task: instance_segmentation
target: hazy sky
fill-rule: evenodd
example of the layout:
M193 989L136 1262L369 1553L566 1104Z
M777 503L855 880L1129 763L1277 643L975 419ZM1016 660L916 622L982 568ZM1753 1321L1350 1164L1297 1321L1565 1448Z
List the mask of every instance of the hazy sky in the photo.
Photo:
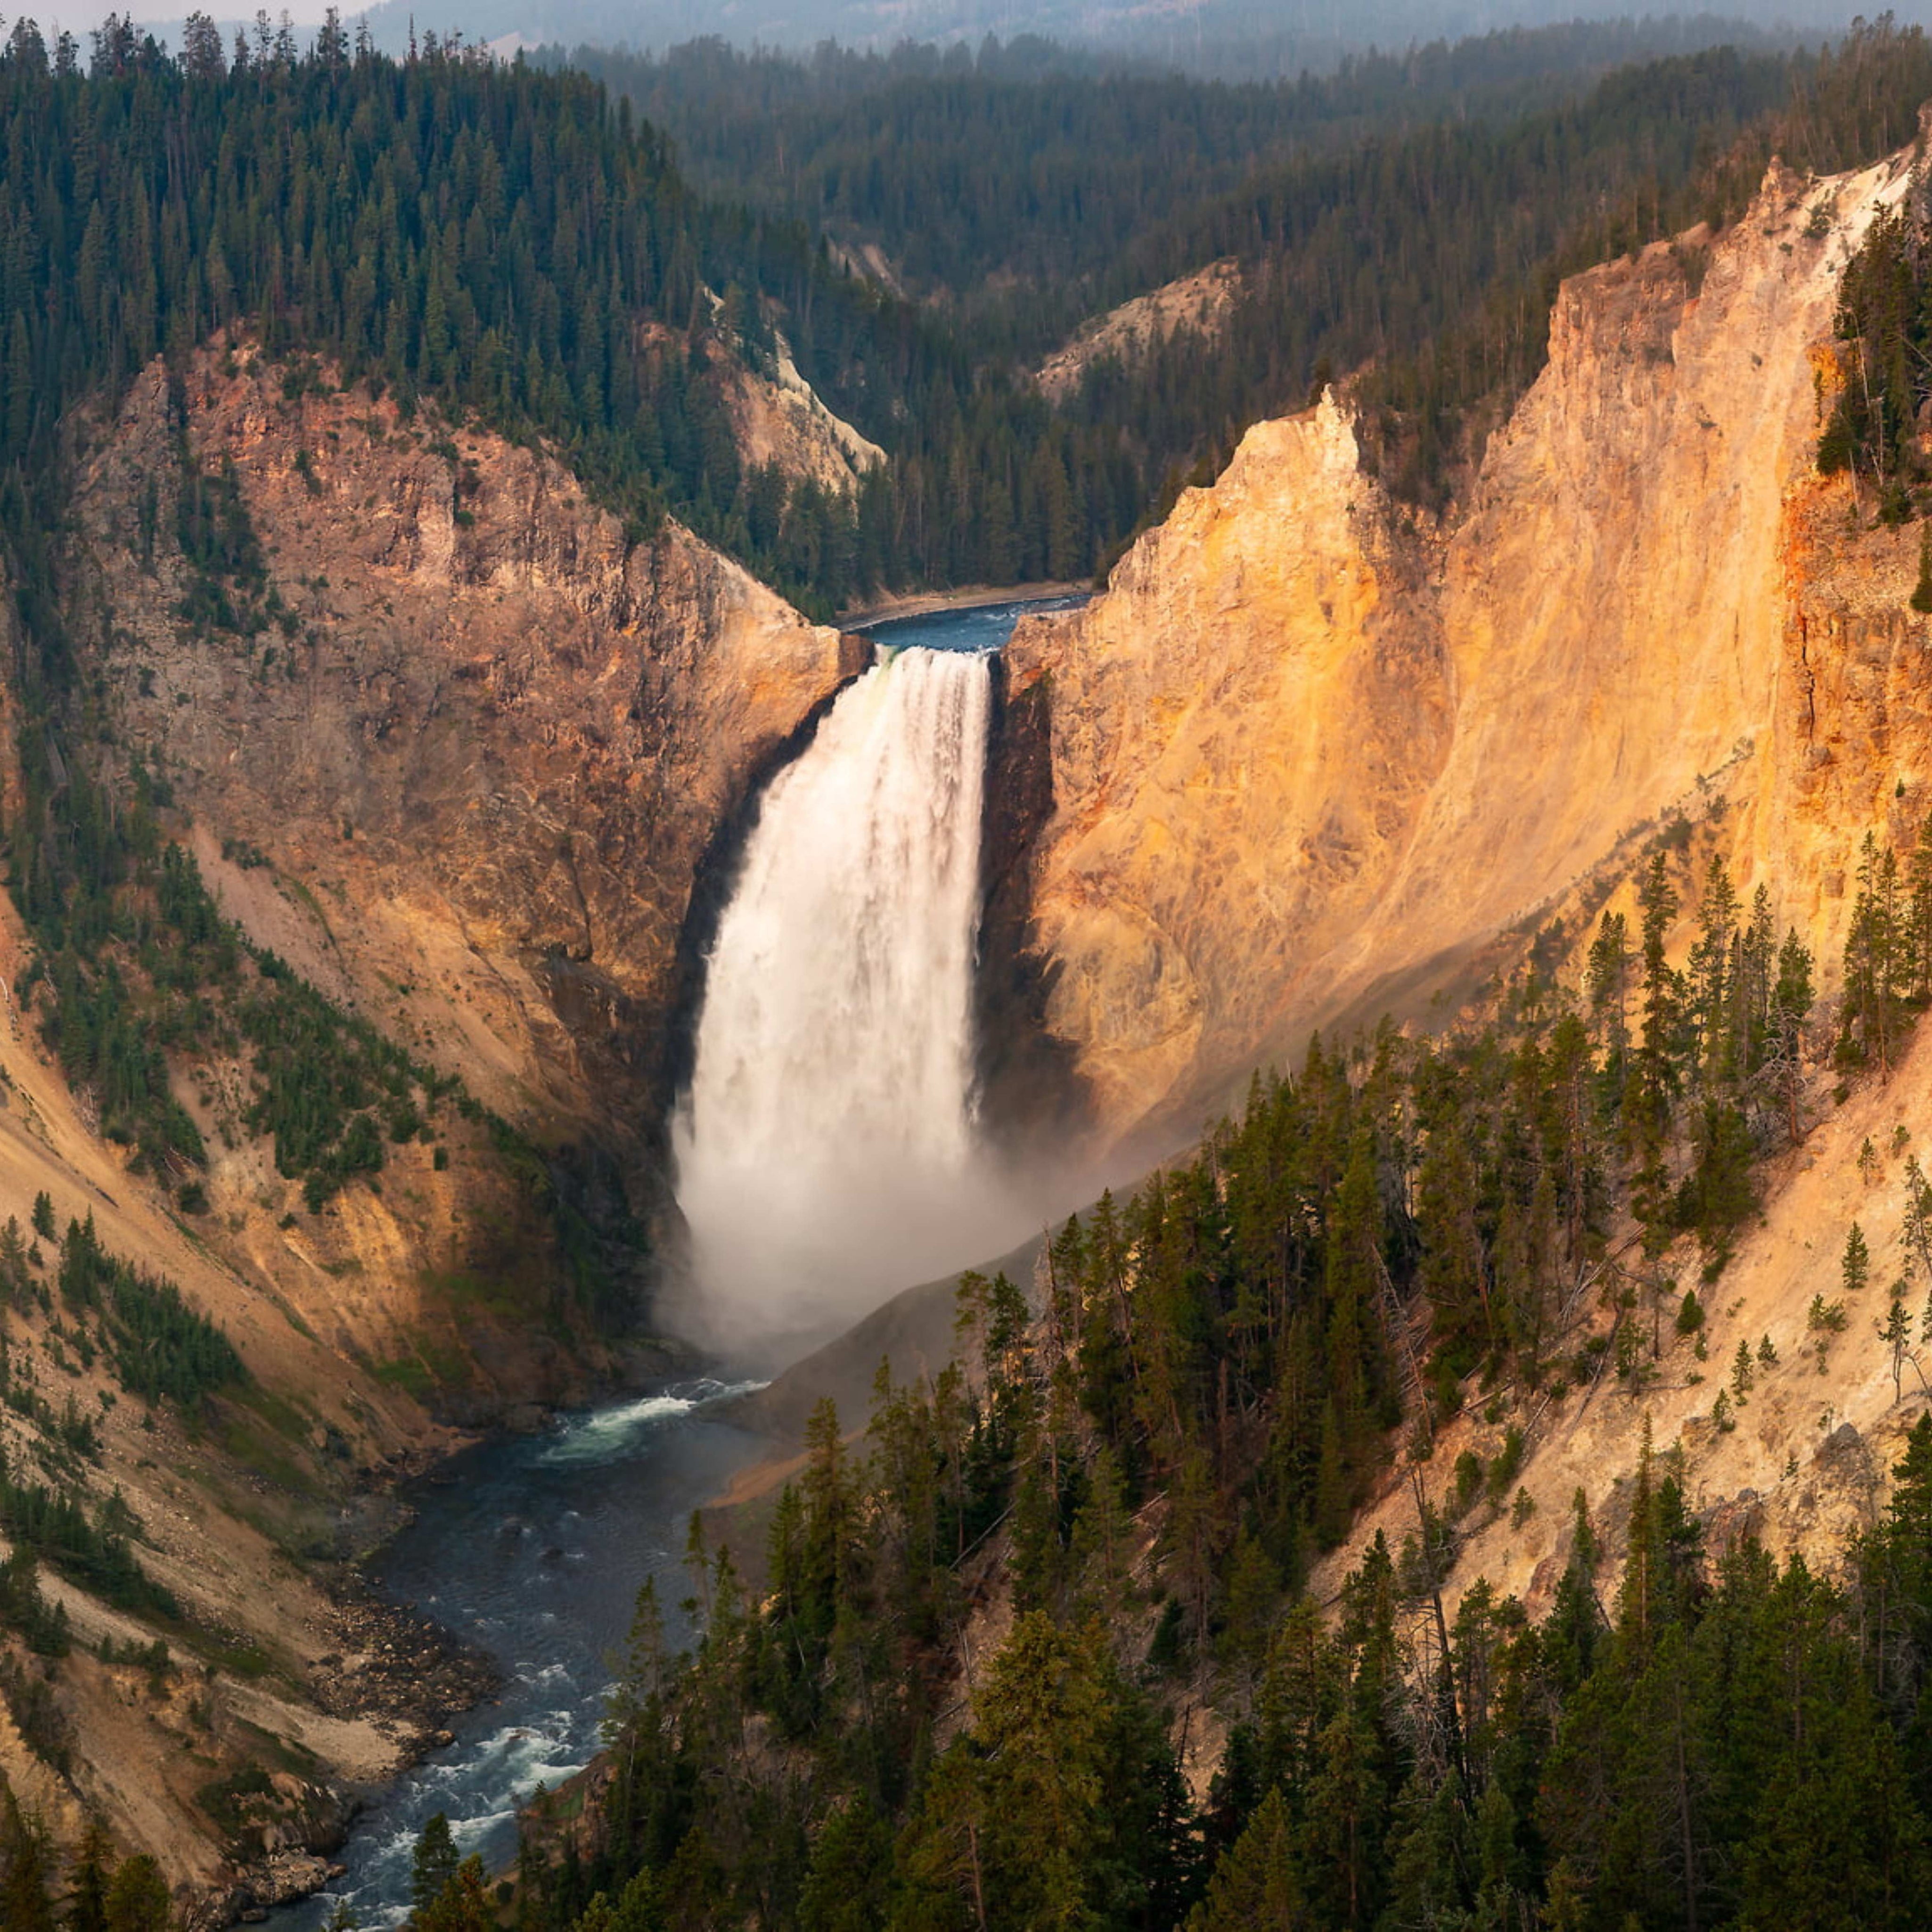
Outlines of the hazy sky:
M1813 31L1844 23L1859 8L1826 0L1714 0L1714 4L1575 0L395 0L368 10L381 39L392 38L412 12L418 27L462 28L470 38L488 39L518 28L528 38L580 38L659 47L706 32L736 39L806 45L829 32L849 42L1040 31L1067 38L1148 44L1165 28L1224 38L1279 34L1361 44L1372 38L1384 46L1525 22L1628 15L1712 14ZM82 38L111 8L101 0L61 0L59 5L28 8L49 34L63 27ZM188 10L181 0L127 0L118 9L142 21L175 27ZM298 26L311 27L322 19L327 0L289 0L286 11ZM1932 0L1905 0L1894 10L1904 20L1928 19ZM223 21L254 17L228 2L208 9ZM343 8L352 25L364 10Z

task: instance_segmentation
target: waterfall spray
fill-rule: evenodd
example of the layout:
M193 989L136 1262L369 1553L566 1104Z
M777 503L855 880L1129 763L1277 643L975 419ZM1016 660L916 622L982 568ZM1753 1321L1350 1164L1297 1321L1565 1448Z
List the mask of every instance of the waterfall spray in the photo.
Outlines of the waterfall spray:
M987 1252L997 1192L975 1157L972 1011L982 796L992 693L987 659L979 654L910 649L887 657L842 694L807 749L767 792L709 964L692 1086L674 1126L678 1198L692 1234L696 1292L680 1324L707 1344L770 1358L863 1312L886 1293Z

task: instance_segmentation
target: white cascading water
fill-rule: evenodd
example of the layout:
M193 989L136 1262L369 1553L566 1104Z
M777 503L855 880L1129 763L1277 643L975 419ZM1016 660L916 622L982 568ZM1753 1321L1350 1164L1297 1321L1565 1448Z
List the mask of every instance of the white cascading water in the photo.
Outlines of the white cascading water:
M972 1009L982 799L991 698L988 660L980 654L911 648L886 657L841 695L806 750L770 784L710 959L692 1087L674 1127L678 1199L691 1232L695 1297L680 1324L706 1344L769 1360L831 1331L893 1291L985 1253L994 1190L975 1158Z

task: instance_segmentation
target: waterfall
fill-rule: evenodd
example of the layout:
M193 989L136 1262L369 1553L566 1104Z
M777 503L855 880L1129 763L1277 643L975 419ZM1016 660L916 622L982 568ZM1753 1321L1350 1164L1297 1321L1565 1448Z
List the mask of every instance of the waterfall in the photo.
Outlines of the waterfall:
M694 1297L680 1325L714 1346L764 1355L820 1337L893 1291L983 1254L993 1190L974 1155L973 1004L981 808L992 692L987 658L978 653L913 649L890 655L841 694L807 749L770 785L710 960L691 1087L674 1126L678 1199L692 1234Z

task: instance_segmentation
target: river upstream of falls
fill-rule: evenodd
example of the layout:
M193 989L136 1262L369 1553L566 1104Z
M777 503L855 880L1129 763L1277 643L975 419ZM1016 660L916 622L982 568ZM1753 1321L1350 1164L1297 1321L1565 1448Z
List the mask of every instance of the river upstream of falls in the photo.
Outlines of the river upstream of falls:
M676 1125L680 1199L691 1222L702 1290L680 1314L686 1331L766 1371L901 1287L1000 1252L1022 1228L976 1162L972 1132L970 1004L990 652L1001 646L1022 612L1079 600L946 610L868 628L886 660L843 692L808 747L772 784L712 950L692 1094ZM347 1874L325 1894L274 1915L286 1932L314 1932L345 1899L366 1929L398 1925L407 1917L412 1849L430 1815L447 1814L460 1849L500 1870L514 1856L517 1805L541 1782L553 1788L592 1759L610 1675L643 1579L655 1576L672 1641L682 1643L682 1552L688 1517L770 1444L732 1426L719 1405L748 1383L696 1379L572 1419L550 1436L479 1446L409 1490L414 1516L374 1568L380 1586L491 1653L504 1674L501 1696L457 1722L454 1741L385 1790L357 1821L342 1856Z

